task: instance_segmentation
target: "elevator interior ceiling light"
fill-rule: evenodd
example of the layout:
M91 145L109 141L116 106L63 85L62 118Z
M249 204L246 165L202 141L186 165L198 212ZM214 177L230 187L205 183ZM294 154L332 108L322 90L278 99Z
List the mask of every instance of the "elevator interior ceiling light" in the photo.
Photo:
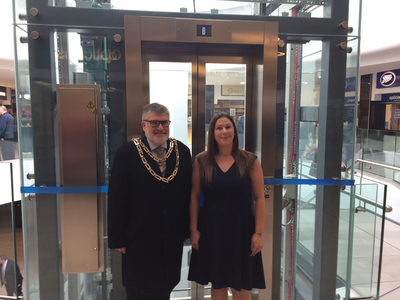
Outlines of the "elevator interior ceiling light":
M279 52L279 50L277 54L279 58L279 56L283 56L286 54L283 52Z
M24 94L23 96L25 100L29 100L30 98L30 94Z

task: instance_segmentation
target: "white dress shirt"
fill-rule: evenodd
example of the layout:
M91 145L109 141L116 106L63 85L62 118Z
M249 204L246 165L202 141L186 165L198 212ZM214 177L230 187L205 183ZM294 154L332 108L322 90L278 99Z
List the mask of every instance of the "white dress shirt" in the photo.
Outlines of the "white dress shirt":
M2 277L4 284L6 284L5 279L5 272L8 260L7 260L3 263L2 268Z
M155 157L158 157L157 152L154 150L159 147L158 146L157 146L148 139L147 139L150 149ZM164 155L166 154L167 148L167 141L165 141L160 147L163 147L164 149Z

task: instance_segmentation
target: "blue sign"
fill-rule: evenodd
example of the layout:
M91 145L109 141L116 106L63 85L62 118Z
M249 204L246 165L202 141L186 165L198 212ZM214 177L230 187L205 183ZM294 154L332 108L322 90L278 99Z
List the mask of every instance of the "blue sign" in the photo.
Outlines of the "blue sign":
M400 69L395 69L397 70L393 70L377 73L377 77L376 88L380 88L399 87L400 85Z
M351 78L346 78L345 92L350 92L355 91L356 87L356 77L349 77Z
M351 97L345 97L344 105L349 106L349 105L353 105L357 102L355 102L355 97L353 96Z
M395 93L397 94L383 94L381 100L381 102L400 102L400 93Z

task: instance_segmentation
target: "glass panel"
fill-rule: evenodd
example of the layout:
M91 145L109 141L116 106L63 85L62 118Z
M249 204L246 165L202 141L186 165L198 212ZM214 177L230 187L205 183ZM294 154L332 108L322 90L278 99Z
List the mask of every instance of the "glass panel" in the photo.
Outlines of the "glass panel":
M286 130L288 134L287 153L287 173L302 179L314 179L317 175L317 160L319 127L318 126L318 109L320 101L320 85L322 74L321 65L322 43L318 41L312 41L303 45L292 44L288 50L287 66L288 80L286 100L286 108L288 113ZM297 198L296 212L293 222L294 226L293 235L285 239L286 244L293 242L293 265L294 271L286 271L290 274L286 280L290 282L287 289L282 289L286 295L298 293L305 299L313 299L313 282L315 230L316 206L316 185L300 185L289 194L289 198ZM284 215L283 219L286 224L290 219ZM295 138L291 135L295 133ZM283 232L288 232L285 228Z
M300 89L300 93L296 92L296 97L301 96L296 101L296 110L292 113L301 117L298 121L298 138L299 142L298 147L298 160L301 165L302 175L308 175L316 178L318 145L318 108L320 101L320 85L322 73L321 66L322 43L318 41L313 41L304 45L293 45L292 56L293 70L295 70L295 66L301 65L301 74L297 74L294 78L293 85Z
M246 64L228 64L206 63L206 114L206 125L205 129L206 143L207 145L207 140L209 125L212 118L215 114L222 112L229 114L233 118L238 130L239 148L244 149L245 135L244 136L245 128L245 110L246 88Z
M0 276L2 276L2 284L0 288L0 296L8 296L21 295L23 286L22 278L25 277L23 265L24 264L22 238L21 196L18 191L19 183L19 165L18 161L7 162L1 161L0 166L1 198L0 196L0 243L1 247L0 260ZM13 183L14 190L11 189ZM23 266L20 271L19 266Z
M396 134L397 133L393 131L381 130L366 130L364 133L365 135L362 141L362 159L370 161L380 163L392 166L395 165ZM388 169L370 165L363 165L363 172L367 172L388 178L393 179L393 170Z
M292 279L294 283L294 286L298 293L305 299L312 299L313 291L312 285L313 279L313 270L314 266L313 262L314 250L315 226L315 217L316 213L315 209L316 205L316 185L302 185L298 187L297 222L297 232L295 233L296 251L296 258L295 256L296 266L295 271Z
M353 193L354 189L351 187L346 187L346 190L342 191L340 197L339 227L339 231L337 269L336 294L341 295L341 299L345 299L347 290L350 285L349 280L350 282L349 274L348 274L351 264L351 255L352 245L351 241L352 233L352 228L354 212L354 198Z
M386 194L385 185L373 183L363 178L361 184L355 185L356 195L356 213L354 219L354 230L352 263L351 286L351 292L354 296L363 297L375 297L379 298L379 280L381 271L380 258L382 254L381 240L383 239L383 234L382 230L383 226L382 220L385 220L385 211L380 208L378 204L386 206Z
M156 102L164 105L169 109L171 122L170 127L170 136L176 138L189 147L189 149L192 149L192 69L192 63L170 62L149 62L149 81L150 103Z
M358 54L359 46L358 39L354 39L348 42L348 47L351 47L353 51L347 55L346 84L344 104L343 123L342 158L342 167L346 167L346 171L342 173L342 179L353 179L353 172L348 171L354 169L354 150L355 132L357 116L356 112L358 95L358 67L359 63ZM354 188L346 187L346 190L341 192L340 203L339 230L338 260L337 269L337 288L336 293L344 297L354 296L354 291L350 290L351 270L351 256L353 244L354 204Z
M207 0L197 1L177 0L168 2L159 0L145 1L146 2L135 1L111 0L112 4L108 3L111 1L104 1L104 3L100 3L99 1L85 0L73 0L55 1L53 0L51 4L53 6L82 7L80 8L108 8L129 10L152 11L168 12L203 13L241 15L257 15L260 11L260 5L257 3L251 3L251 1L227 1Z
M27 37L27 25L17 25L14 27L15 41L15 51L16 97L17 115L19 119L18 125L19 155L18 167L15 171L19 180L15 182L15 186L32 186L35 180L29 179L24 175L30 173L34 173L33 152L32 123L29 75L28 48L28 44L20 42L21 37ZM17 257L21 273L24 278L22 288L25 296L39 299L40 295L37 286L37 253L36 249L37 241L34 231L36 229L33 215L26 212L34 212L34 207L32 201L25 201L19 191L15 195L15 200L21 200L22 204L19 208L19 215L22 207L23 230L24 232L23 238L21 230L17 226L16 231ZM22 223L18 226L22 227ZM27 263L24 264L25 259Z
M54 32L54 48L58 50L55 59L55 70L52 70L55 75L57 84L96 84L101 86L101 100L102 116L101 121L104 157L105 166L103 166L104 173L102 180L106 185L108 184L109 146L109 114L106 113L109 107L109 64L114 62L110 59L110 54L108 44L108 40L103 36L79 34L75 32ZM112 287L112 280L110 254L107 243L107 239L105 238L103 247L105 255L105 272L83 273L67 275L62 275L63 279L64 289L66 299L77 297L87 300L92 299L108 299L110 296L110 291ZM106 212L106 201L104 199L102 211ZM106 219L105 215L102 216Z
M61 6L85 8L97 8L148 11L171 12L213 14L242 15L259 15L293 17L330 18L330 10L325 11L324 6L327 1L321 0L281 0L277 1L272 0L268 1L231 1L209 0L194 1L180 0L170 1L154 0L142 2L138 1L110 0L99 1L87 0L53 0L48 2L53 6Z
M357 103L356 99L358 99L358 81L359 76L358 72L359 68L359 39L353 39L348 41L348 47L351 47L352 52L347 55L346 82L344 107L343 124L343 133L342 156L342 165L348 169L354 167L354 149L355 133L357 122ZM347 171L342 175L346 178L353 175Z
M349 0L349 19L348 23L352 30L350 33L351 36L360 36L360 32L361 18L364 22L365 20L366 19L360 17L366 13L368 16L368 12L364 12L364 5L362 11L361 7L362 9L361 2L363 0ZM375 15L375 13L372 14ZM369 19L368 17L367 20Z

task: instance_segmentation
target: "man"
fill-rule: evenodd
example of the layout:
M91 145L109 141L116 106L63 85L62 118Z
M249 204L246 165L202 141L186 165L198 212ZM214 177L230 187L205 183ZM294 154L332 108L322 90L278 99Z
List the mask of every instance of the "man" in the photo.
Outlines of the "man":
M122 280L127 292L127 300L168 300L171 292L180 280L181 264L184 239L190 237L189 220L189 206L190 198L192 165L190 151L184 144L169 137L169 110L164 106L157 103L146 105L143 111L141 124L145 136L131 141L119 148L115 157L111 173L109 185L108 212L108 248L116 249L122 253Z
M0 254L1 276L1 286L5 285L7 293L7 296L13 296L15 293L17 296L22 295L22 284L23 278L20 272L20 270L18 266L13 260L7 259L7 256L2 254L1 256ZM17 278L17 294L15 290L16 286L15 277L15 272L16 270Z
M238 123L237 129L239 142L239 147L240 149L244 149L244 129L245 123L244 125L245 117L246 116L242 115L239 120Z
M13 143L14 135L14 120L13 116L8 113L6 106L0 106L0 143L2 150L2 155L4 160L15 159L14 141Z

